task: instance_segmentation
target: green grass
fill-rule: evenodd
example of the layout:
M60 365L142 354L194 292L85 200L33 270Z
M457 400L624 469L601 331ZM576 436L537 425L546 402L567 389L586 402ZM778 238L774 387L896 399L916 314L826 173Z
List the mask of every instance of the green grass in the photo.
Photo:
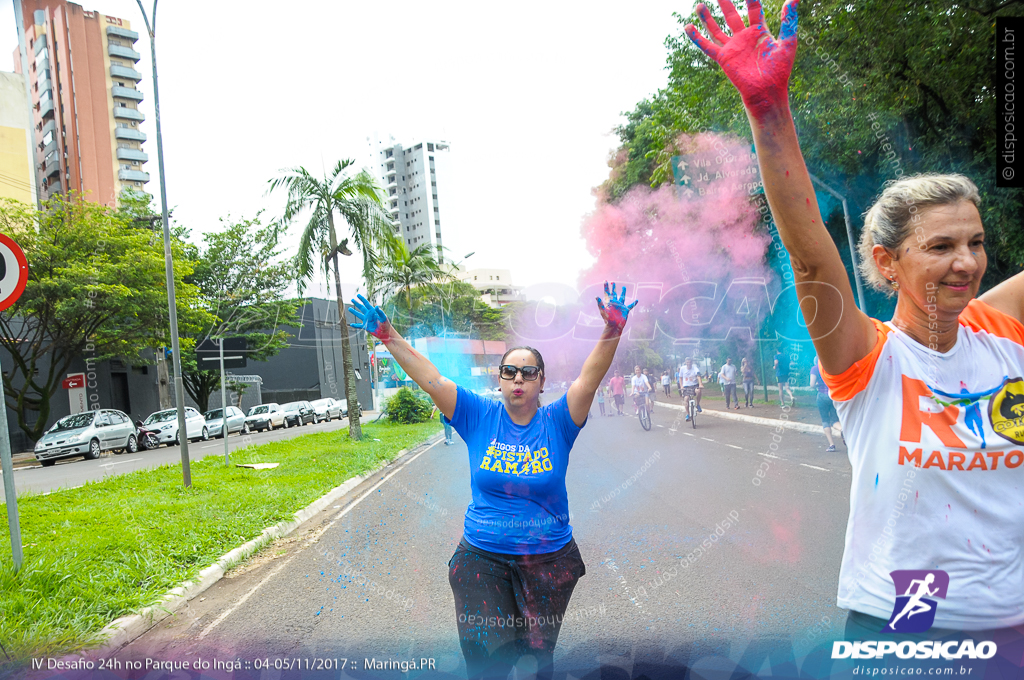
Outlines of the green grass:
M20 495L18 503L25 561L21 572L13 573L9 532L0 531L0 641L14 660L73 651L94 643L98 632L111 621L157 602L168 590L195 576L226 552L258 536L264 528L290 518L293 514L346 480L373 469L441 429L437 420L417 425L364 424L362 442L351 442L346 429L249 447L232 452L232 463L278 462L278 467L267 471L224 466L223 457L212 455L192 463L192 488L183 489L180 464L139 471L49 495Z

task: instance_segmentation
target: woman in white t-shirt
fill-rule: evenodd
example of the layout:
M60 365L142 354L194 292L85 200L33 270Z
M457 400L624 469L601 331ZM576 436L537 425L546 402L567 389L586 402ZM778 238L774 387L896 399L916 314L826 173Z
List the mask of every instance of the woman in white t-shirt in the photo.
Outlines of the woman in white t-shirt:
M741 94L750 121L766 195L796 276L797 290L820 361L820 367L843 424L853 471L849 519L839 580L838 606L852 610L847 627L877 637L886 621L897 616L894 595L910 595L904 577L889 572L918 569L917 583L928 573L937 584L934 628L991 632L1024 624L1024 295L1024 274L1016 275L976 298L987 263L977 187L963 175L919 175L888 184L866 215L860 246L862 272L872 285L896 297L895 313L886 324L857 309L846 269L819 212L815 192L801 154L788 100L788 81L796 50L796 0L788 0L782 11L782 27L778 42L768 33L759 1L749 2L749 28L728 0L720 2L733 36L726 35L700 4L696 9L712 39L703 38L692 25L685 27L690 38L720 65Z

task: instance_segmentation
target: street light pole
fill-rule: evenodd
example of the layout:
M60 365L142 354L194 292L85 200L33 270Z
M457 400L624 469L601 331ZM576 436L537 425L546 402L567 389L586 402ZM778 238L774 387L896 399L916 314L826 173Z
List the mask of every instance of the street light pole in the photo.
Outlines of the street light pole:
M180 345L178 331L173 265L166 190L159 101L156 52L155 47L156 14L158 0L153 1L152 24L143 7L141 0L136 0L146 25L151 47L158 161L164 246L166 283L168 292L169 322L172 347L172 357L178 427L183 477L183 485L187 488L191 486L191 479L188 446L188 434L185 420L184 403L184 391L181 367Z
M830 187L813 175L810 175L811 180L833 196L841 201L844 213L845 224L846 228L854 278L858 301L858 305L861 311L865 312L865 304L863 287L859 269L851 222L846 198Z

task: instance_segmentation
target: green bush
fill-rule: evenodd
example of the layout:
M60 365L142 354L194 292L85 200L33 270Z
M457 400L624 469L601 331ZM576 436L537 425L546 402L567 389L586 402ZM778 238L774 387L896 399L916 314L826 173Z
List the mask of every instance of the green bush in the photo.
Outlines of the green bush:
M385 407L389 421L395 423L410 424L426 422L430 417L432 410L432 406L430 402L418 397L415 392L406 387L402 387L397 393L387 400Z

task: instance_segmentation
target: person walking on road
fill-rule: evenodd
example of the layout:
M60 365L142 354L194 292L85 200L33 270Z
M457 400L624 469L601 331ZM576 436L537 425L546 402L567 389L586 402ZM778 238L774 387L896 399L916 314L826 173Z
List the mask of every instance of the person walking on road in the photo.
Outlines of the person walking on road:
M751 364L747 358L743 358L741 362L740 372L742 378L745 396L745 406L750 409L753 406L754 392L753 388L755 375Z
M726 409L730 409L730 404L734 403L734 408L739 409L738 399L736 389L736 378L738 371L736 366L732 364L731 358L727 358L725 363L721 368L718 375L719 382L721 383L726 402Z
M790 375L789 357L783 353L782 347L774 358L774 368L778 385L779 401L780 406L784 406L783 393L784 388L790 399L791 406L795 405L795 398L789 383Z
M999 649L1019 648L1024 638L1014 627L1024 626L1024 531L1024 510L1020 490L1024 466L1021 381L1024 353L1024 272L1014 275L977 297L988 265L980 193L970 178L959 174L921 174L888 181L865 217L859 245L861 273L873 287L897 299L891 320L884 322L859 311L844 262L822 219L811 177L803 159L789 103L788 85L797 47L797 0L786 0L778 41L770 35L759 1L748 2L749 27L729 0L719 0L732 37L713 20L703 3L695 8L710 38L688 24L684 31L723 71L740 93L750 123L766 196L801 294L801 306L822 374L844 428L852 472L848 521L836 605L849 611L845 633L849 640L876 640L887 621L898 614L893 572L913 569L940 570L948 586L927 636L954 635L996 642ZM992 451L965 420L966 404L939 394L960 395L965 388L971 400L987 401L979 410L986 442L1007 441ZM904 513L895 532L891 531L894 510Z
M832 424L840 422L833 402L829 395L828 387L822 379L817 356L814 361L810 370L810 386L817 389L816 402L821 418L822 425L828 444L826 451L831 452L837 451L833 439Z
M597 400L599 407L600 413L602 417L606 416L605 401L606 386L600 386L597 391Z
M670 396L671 392L670 390L671 386L671 382L668 371L664 371L661 379L661 383L663 387L666 396Z
M502 356L499 372L503 401L481 397L443 377L436 367L397 333L380 307L373 306L362 296L352 302L351 312L360 320L351 327L364 330L379 339L410 378L428 393L468 446L472 500L466 512L463 537L449 563L449 583L453 591L460 642L470 678L506 678L521 658L532 657L538 678L552 677L553 655L562 620L577 581L587 572L570 525L566 481L570 451L588 417L593 398L611 364L633 303L627 306L625 285L619 295L606 284L607 303L596 300L606 327L569 390L553 403L541 406L539 398L545 382L543 357L531 347L512 347Z
M614 402L618 416L624 416L623 408L625 392L625 380L620 371L616 370L613 377L609 381L609 386L612 392Z

